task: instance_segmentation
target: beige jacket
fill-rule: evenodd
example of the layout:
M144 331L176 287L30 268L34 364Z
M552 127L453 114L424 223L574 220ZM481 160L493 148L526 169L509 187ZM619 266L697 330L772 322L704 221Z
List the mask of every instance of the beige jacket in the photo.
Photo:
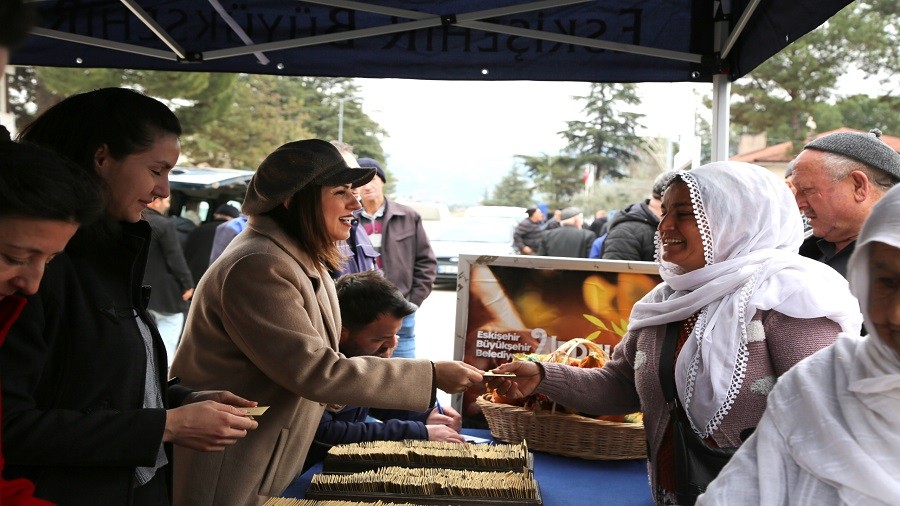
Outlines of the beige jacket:
M433 395L433 368L429 360L385 359L374 357L345 358L337 352L341 319L333 282L324 268L313 261L267 217L252 216L248 227L210 268L196 290L182 341L170 372L186 386L199 390L226 389L271 408L258 419L259 428L223 452L205 453L176 447L174 462L175 505L261 505L268 496L279 496L299 473L326 403L358 405L422 411L428 407Z

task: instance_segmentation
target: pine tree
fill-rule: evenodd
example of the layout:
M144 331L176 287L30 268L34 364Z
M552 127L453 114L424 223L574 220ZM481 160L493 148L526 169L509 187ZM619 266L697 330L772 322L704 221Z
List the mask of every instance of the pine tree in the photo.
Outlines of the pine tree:
M372 157L383 162L385 158L380 139L388 135L376 122L363 113L357 87L350 78L304 78L262 75L96 69L42 68L18 67L11 83L17 98L11 106L20 128L46 109L70 95L101 87L125 86L138 89L167 103L175 112L182 124L182 153L192 164L255 169L266 155L285 142L306 138L337 139L340 100L344 102L343 141L354 146L356 155Z
M551 155L543 154L539 156L515 155L521 161L527 172L533 179L539 192L543 193L551 207L564 207L583 187L581 167L577 159L562 155Z
M730 106L734 128L752 133L766 132L770 144L790 140L797 145L811 133L809 125L815 124L818 132L844 126L865 130L883 124L888 132L896 127L897 98L889 96L871 100L876 102L865 104L868 100L850 97L833 100L838 79L852 69L859 69L870 79L876 79L884 83L895 80L900 70L900 32L896 28L900 23L900 13L896 0L858 0L845 8L822 25L791 44L755 69L747 76L735 82L732 91L735 98ZM859 116L867 109L876 116L867 118Z
M635 84L603 83L592 83L587 97L573 97L586 102L583 111L588 119L583 121L567 121L568 129L560 133L568 142L567 153L578 160L576 167L586 164L592 166L595 180L614 179L628 176L627 164L637 158L638 151L642 149L643 141L636 133L642 114L626 111L621 108L640 104Z
M534 188L521 174L518 167L514 166L498 183L495 187L492 193L493 197L488 199L484 199L483 204L489 205L524 207L530 207L534 205L533 192Z

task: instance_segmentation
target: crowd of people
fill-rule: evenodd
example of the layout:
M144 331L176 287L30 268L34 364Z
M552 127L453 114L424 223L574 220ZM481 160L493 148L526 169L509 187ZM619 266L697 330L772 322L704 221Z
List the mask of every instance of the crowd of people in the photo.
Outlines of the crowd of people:
M526 217L517 225L513 235L513 244L518 254L578 258L641 261L656 261L654 238L659 223L661 196L669 179L673 176L674 171L668 171L655 178L650 198L629 205L610 216L606 210L596 211L591 222L586 222L581 208L574 206L556 210L546 222L542 210L536 206L526 209Z
M465 362L415 359L415 311L431 292L436 264L418 213L383 194L388 175L377 160L355 157L347 144L316 139L288 141L266 156L251 180L241 209L220 205L205 222L180 223L168 216L170 172L181 154L181 123L168 106L135 90L106 88L70 96L41 114L14 139L0 139L0 384L2 404L0 504L251 505L277 495L335 444L382 439L423 439L462 443L460 413L436 403L437 389L456 394L484 381L510 399L539 393L578 411L605 416L644 411L652 501L662 504L900 504L900 254L900 156L873 134L840 132L809 142L791 163L786 183L756 165L722 161L658 176L648 198L608 218L599 212L587 226L581 208L561 209L545 222L541 209L530 208L514 234L517 249L527 255L657 261L662 282L633 307L626 335L604 368L586 369L535 362L509 362L496 370L515 377L490 377ZM697 482L684 466L684 437L731 456L709 481ZM0 38L0 71L12 41Z

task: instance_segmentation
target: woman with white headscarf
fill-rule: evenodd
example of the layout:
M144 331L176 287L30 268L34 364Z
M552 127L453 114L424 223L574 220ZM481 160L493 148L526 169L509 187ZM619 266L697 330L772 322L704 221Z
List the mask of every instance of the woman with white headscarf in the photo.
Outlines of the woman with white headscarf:
M803 238L802 220L792 195L784 183L759 166L733 162L718 162L676 175L663 195L663 214L656 234L662 282L633 308L627 334L615 349L611 360L601 369L579 369L556 364L513 362L499 367L498 372L516 372L516 380L491 380L488 385L513 398L539 392L570 408L597 415L611 415L643 410L648 443L648 465L653 496L658 505L690 502L677 497L673 430L660 379L660 356L669 323L678 327L674 377L679 402L696 434L710 447L735 448L757 424L766 406L766 398L777 378L799 361L835 341L839 332L859 333L861 320L856 299L849 292L846 281L834 269L796 254Z
M895 186L876 205L861 231L854 254L849 261L848 274L851 290L859 298L869 335L862 341L855 335L843 336L833 345L804 360L782 378L769 397L768 407L756 431L700 499L702 504L874 505L900 505L900 186Z

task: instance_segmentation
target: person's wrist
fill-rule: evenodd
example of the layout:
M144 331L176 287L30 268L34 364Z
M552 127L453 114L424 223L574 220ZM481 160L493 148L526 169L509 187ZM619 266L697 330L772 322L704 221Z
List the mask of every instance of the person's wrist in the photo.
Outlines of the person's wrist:
M429 405L436 406L437 400L436 393L437 389L436 366L434 361L430 361L431 365L432 374L431 397Z

